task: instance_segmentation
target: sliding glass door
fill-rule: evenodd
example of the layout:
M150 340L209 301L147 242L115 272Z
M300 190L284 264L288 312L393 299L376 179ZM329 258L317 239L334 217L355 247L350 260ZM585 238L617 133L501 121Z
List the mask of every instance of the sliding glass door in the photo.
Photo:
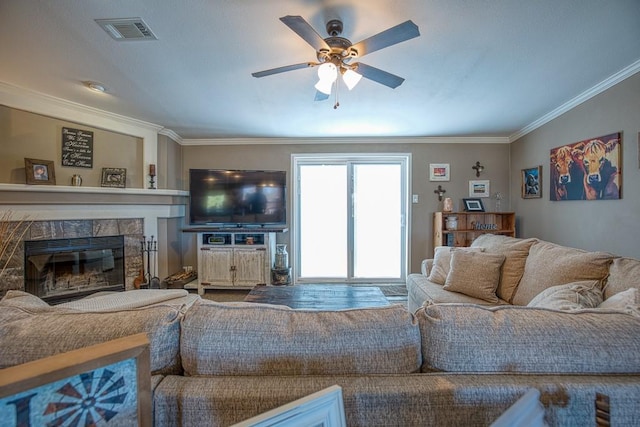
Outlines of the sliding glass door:
M407 232L406 223L408 192L408 155L371 155L293 156L294 182L294 232L292 258L296 283L361 283L404 282L407 268Z

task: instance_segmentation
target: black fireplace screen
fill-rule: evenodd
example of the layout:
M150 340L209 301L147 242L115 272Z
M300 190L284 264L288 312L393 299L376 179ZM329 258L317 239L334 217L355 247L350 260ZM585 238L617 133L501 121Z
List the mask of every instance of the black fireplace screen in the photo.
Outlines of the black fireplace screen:
M25 261L24 265L25 279L25 290L38 296L49 303L59 303L79 298L98 291L124 291L124 236L118 236L97 237L25 241Z

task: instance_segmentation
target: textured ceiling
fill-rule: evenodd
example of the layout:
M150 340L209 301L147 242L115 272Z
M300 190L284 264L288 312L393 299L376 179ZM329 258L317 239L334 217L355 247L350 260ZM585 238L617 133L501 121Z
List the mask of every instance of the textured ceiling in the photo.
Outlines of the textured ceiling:
M510 136L628 67L635 69L640 58L640 0L473 0L368 0L364 1L304 0L119 0L99 1L55 0L1 0L0 5L0 82L163 126L184 138L419 136ZM343 84L339 90L340 108L333 109L334 99L314 103L316 69L303 69L258 79L251 76L254 71L314 60L315 51L279 20L284 15L301 15L325 38L325 22L336 17L345 22L343 36L355 43L411 18L418 25L422 36L364 56L361 61L405 78L406 82L394 90L365 79L350 93ZM142 17L159 39L154 41L114 42L94 19ZM80 82L91 80L106 85L108 93L100 95L86 90Z

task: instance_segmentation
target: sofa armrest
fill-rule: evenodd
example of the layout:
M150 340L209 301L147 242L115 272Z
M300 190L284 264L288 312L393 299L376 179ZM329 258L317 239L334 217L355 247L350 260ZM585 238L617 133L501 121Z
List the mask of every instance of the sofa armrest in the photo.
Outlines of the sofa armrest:
M428 276L432 267L433 267L433 259L426 259L421 262L421 273L426 276Z

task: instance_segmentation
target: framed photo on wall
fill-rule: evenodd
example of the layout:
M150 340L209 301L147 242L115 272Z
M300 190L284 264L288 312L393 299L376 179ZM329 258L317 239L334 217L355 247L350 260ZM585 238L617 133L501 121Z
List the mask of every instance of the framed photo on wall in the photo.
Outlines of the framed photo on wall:
M490 180L473 180L469 182L469 197L475 198L480 197L484 198L486 197L490 197Z
M463 201L465 207L465 211L470 212L484 212L484 207L481 199L477 198L464 198Z
M437 164L429 164L429 181L450 181L450 164L445 164L439 163Z
M28 158L24 158L25 166L26 182L27 184L42 185L55 185L55 173L53 161L47 160L43 160Z
M522 169L521 182L521 197L525 199L534 198L542 198L542 166L537 166L530 168Z

